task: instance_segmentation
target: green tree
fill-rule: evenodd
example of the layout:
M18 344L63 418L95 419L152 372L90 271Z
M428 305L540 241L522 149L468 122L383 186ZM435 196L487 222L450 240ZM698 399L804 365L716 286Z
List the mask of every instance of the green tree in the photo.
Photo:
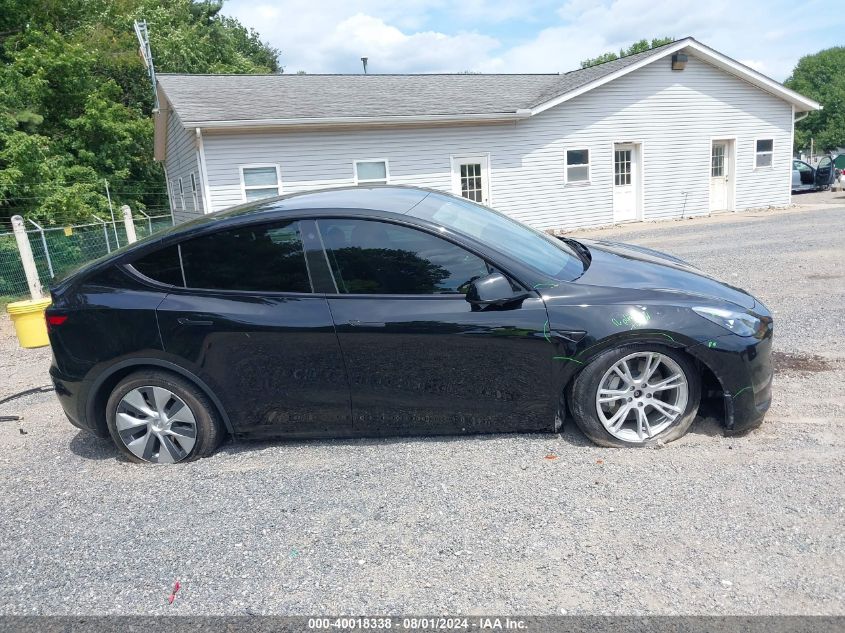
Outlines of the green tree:
M813 139L815 147L822 151L829 151L845 146L845 47L833 47L801 58L790 76L784 83L789 88L821 103L824 108L820 111L812 112L796 125L794 143L795 150L807 149L810 145L810 139Z
M158 71L200 73L280 73L277 50L262 42L257 33L221 13L222 1L163 0L0 0L0 222L17 213L49 225L68 223L108 211L103 180L110 181L115 205L126 204L140 210L165 209L167 200L161 168L152 159L152 91L139 54L133 27L135 19L146 19L150 30L151 46Z
M630 55L642 52L671 43L676 39L673 37L665 37L661 38L655 38L651 40L643 39L634 43L627 48L620 49L619 53L608 52L593 58L588 59L581 62L581 68L586 68L618 59Z

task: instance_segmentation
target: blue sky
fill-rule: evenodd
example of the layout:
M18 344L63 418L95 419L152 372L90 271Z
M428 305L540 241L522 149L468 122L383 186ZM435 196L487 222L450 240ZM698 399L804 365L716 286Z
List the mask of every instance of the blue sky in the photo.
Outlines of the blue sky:
M360 0L228 0L223 11L258 31L264 39L282 50L281 61L287 72L332 73L360 72L360 57L368 56L370 72L561 72L578 68L580 60L623 47L638 39L667 36L679 38L688 35L782 82L801 56L835 45L845 45L845 10L830 1L770 0L674 0L666 3L653 0L560 1L536 0Z

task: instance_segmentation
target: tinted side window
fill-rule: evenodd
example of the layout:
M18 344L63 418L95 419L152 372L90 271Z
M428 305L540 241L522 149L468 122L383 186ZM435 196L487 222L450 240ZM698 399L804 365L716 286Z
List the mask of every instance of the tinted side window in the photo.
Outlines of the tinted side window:
M451 243L421 231L384 222L347 219L318 220L319 228L340 292L352 294L437 294L466 293L469 281L488 274L489 269L484 260Z
M181 243L180 248L186 286L190 288L227 290L281 292L311 292L301 239L297 221L283 224L243 227L218 232Z
M159 249L133 262L133 267L150 279L162 283L177 286L184 286L178 250L176 245Z

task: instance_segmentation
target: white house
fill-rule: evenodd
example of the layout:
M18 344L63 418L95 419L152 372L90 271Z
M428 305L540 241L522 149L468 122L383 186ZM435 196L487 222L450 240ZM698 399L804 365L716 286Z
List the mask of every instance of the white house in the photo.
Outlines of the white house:
M176 222L265 196L334 186L375 183L418 185L453 192L487 204L541 229L558 229L790 204L794 121L820 105L689 37L649 51L565 74L497 75L159 75L155 154L164 164Z

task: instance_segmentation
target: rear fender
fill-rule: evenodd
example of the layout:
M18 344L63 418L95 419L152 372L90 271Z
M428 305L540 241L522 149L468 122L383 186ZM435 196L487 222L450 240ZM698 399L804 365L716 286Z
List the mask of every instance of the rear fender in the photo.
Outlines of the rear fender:
M163 359L151 357L139 357L118 362L104 370L92 382L87 401L86 414L89 420L96 420L101 419L97 415L97 402L101 400L101 391L113 376L119 373L153 367L163 369L177 374L192 382L204 392L212 402L219 412L225 427L230 434L234 434L234 429L227 413L221 402L209 385L193 372L180 365Z

